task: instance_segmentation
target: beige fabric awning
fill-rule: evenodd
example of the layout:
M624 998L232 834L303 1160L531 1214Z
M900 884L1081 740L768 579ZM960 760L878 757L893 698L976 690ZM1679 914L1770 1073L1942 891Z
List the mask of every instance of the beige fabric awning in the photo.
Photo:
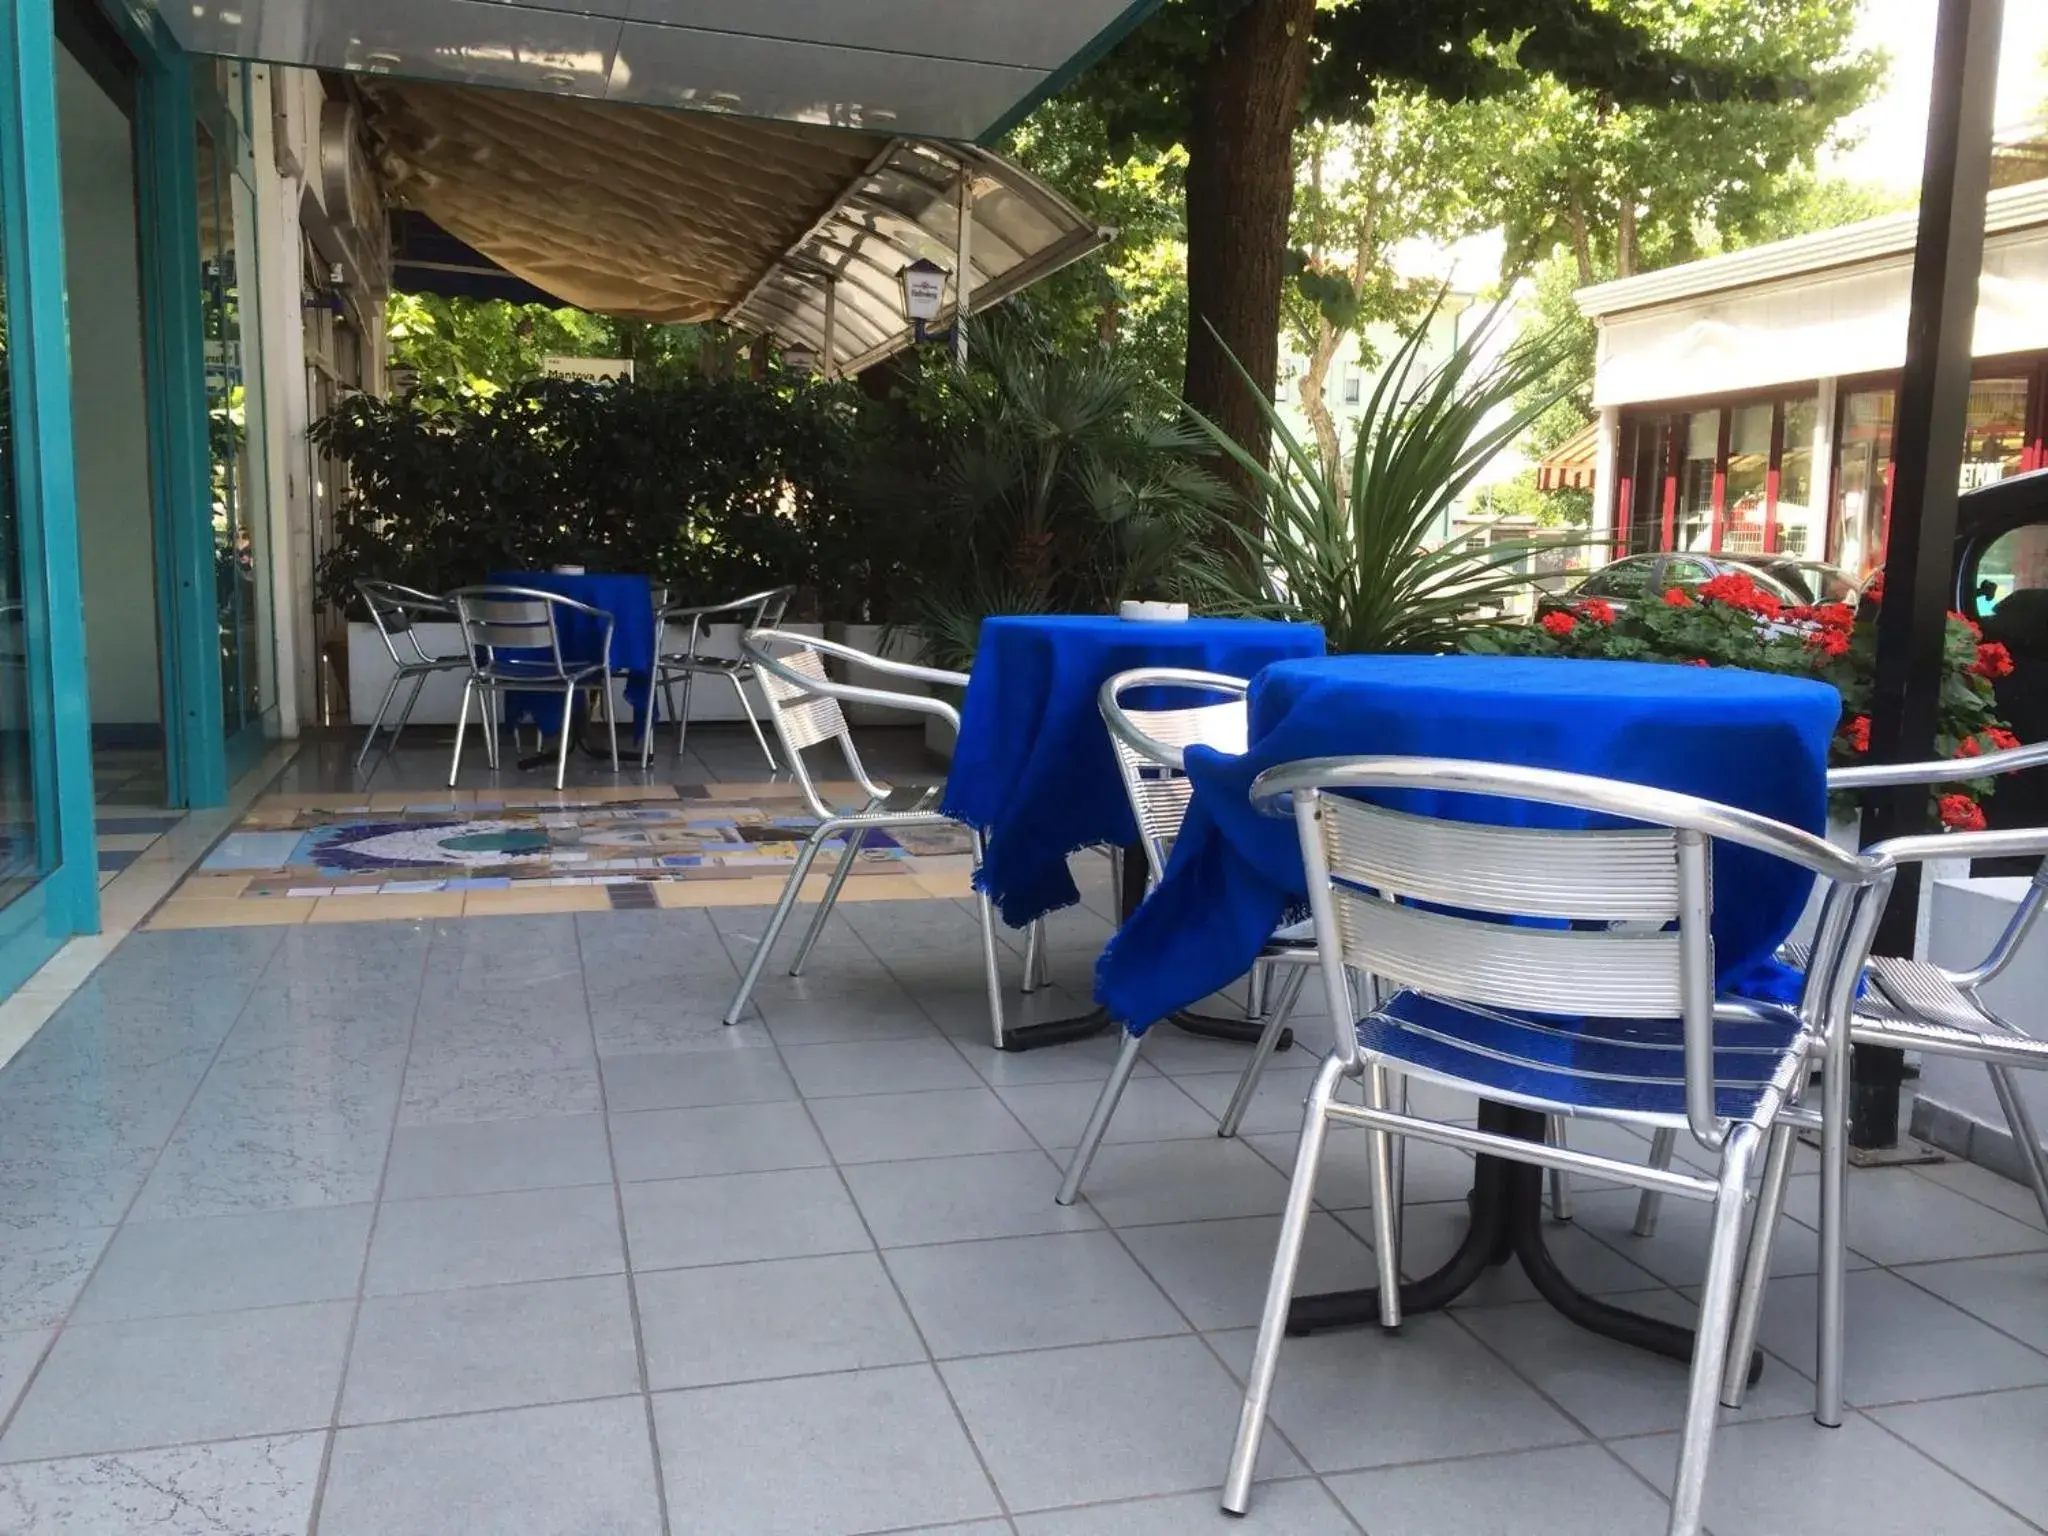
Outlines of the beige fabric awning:
M658 322L728 321L823 353L828 290L833 294L832 364L844 372L866 366L910 342L897 274L920 256L951 270L956 264L959 186L964 174L972 188L969 307L981 309L1095 249L1107 238L1046 185L1000 157L974 147L819 127L456 85L379 79L359 81L380 166L394 202L415 209L513 274L577 307Z

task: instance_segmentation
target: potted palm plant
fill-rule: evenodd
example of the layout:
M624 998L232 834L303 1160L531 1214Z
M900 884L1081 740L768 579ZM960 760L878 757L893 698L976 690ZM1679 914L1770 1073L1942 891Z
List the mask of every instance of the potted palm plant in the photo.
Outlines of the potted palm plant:
M1503 540L1479 549L1448 537L1452 509L1487 465L1570 387L1561 367L1567 351L1554 334L1501 343L1502 312L1497 306L1432 366L1425 355L1436 306L1394 352L1366 402L1348 463L1331 463L1293 431L1266 393L1238 366L1239 375L1258 403L1274 449L1270 466L1198 412L1189 413L1211 442L1237 465L1253 486L1249 518L1230 524L1226 557L1203 566L1197 577L1213 605L1311 620L1322 625L1332 652L1446 651L1472 630L1498 623L1511 600L1529 590L1534 554L1584 542L1584 535Z

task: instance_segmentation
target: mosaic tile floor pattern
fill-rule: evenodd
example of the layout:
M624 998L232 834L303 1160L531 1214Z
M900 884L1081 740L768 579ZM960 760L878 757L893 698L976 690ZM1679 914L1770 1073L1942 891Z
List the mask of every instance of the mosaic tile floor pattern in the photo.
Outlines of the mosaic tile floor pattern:
M296 793L265 796L216 846L149 924L161 928L453 916L466 914L754 904L774 901L814 821L794 784L735 783L584 788ZM844 900L917 899L965 894L971 860L964 833L937 828L871 835L853 869ZM814 884L830 876L844 843L828 841ZM854 785L825 788L831 803L858 803Z

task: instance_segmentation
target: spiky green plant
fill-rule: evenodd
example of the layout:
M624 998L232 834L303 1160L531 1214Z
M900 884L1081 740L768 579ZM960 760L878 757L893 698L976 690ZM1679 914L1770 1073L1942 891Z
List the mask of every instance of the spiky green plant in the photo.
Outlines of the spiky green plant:
M1476 549L1463 540L1441 541L1451 507L1482 470L1568 388L1559 366L1566 353L1558 338L1547 335L1496 345L1503 313L1498 305L1432 369L1420 357L1442 298L1387 362L1360 419L1348 473L1341 476L1293 432L1271 400L1238 364L1239 376L1258 401L1276 453L1270 468L1200 413L1189 414L1251 480L1253 520L1230 526L1231 544L1199 574L1211 604L1320 622L1333 652L1433 652L1453 649L1474 628L1498 621L1499 609L1530 586L1531 556L1583 538L1519 538Z

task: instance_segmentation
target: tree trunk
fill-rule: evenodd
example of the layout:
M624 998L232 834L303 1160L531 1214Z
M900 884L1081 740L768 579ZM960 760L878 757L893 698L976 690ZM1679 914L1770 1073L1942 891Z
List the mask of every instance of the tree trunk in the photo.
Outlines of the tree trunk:
M1633 193L1629 193L1620 200L1617 223L1617 276L1625 278L1635 275L1637 265L1638 213Z
M1314 433L1325 470L1334 483L1340 483L1343 475L1341 448L1337 429L1326 400L1325 389L1330 365L1338 349L1341 335L1326 319L1319 319L1316 338L1299 389L1300 401Z
M1581 286L1589 286L1596 280L1590 249L1590 235L1585 208L1578 196L1574 193L1569 205L1568 213L1572 236L1572 245Z
M1259 406L1225 353L1227 348L1270 402L1277 376L1281 297L1293 185L1292 140L1307 74L1315 0L1251 0L1231 19L1212 51L1194 96L1186 178L1189 328L1184 397L1262 463L1270 453L1269 435ZM1250 480L1232 464L1218 468L1243 492Z

